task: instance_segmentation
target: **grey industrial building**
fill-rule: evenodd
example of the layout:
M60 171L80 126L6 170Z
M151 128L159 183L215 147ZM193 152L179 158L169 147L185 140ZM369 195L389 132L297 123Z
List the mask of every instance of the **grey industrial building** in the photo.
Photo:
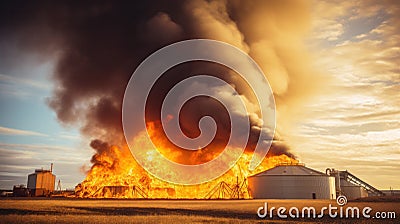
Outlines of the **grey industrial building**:
M344 195L349 199L371 196L382 196L385 194L355 176L347 171L341 171L333 169L327 169L325 173L307 167L303 164L297 163L295 164L282 164L270 169L252 176L248 177L248 189L251 196L256 199L336 199L337 196Z

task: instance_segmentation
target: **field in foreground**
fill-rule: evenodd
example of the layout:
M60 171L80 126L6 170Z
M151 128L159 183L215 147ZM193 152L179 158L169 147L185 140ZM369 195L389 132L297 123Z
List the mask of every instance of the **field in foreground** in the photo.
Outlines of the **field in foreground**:
M301 223L317 222L322 223L400 223L400 202L350 202L342 208L349 206L356 206L361 210L367 206L372 207L371 218L378 211L393 211L396 215L396 219L381 219L373 218L367 219L347 218L339 218L331 219L327 213L321 218L304 218L294 219L295 218L279 219L275 213L272 220L269 218L260 219L257 215L257 209L265 204L263 203L268 201L268 208L275 207L285 207L288 209L292 207L300 208L314 206L318 215L321 208L330 204L337 206L336 201L324 200L136 200L86 199L72 199L22 198L16 199L4 198L0 200L0 223L113 223L252 223L256 222L282 223L287 221Z

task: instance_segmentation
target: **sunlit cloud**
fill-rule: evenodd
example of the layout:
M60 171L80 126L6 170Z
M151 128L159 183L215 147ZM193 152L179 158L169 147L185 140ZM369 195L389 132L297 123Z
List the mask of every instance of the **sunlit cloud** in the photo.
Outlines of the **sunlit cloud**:
M305 119L301 120L290 138L291 144L296 148L301 159L310 165L322 169L331 166L340 169L348 169L363 178L368 182L380 188L400 187L400 181L391 177L400 167L400 107L399 95L400 85L400 71L399 62L400 52L399 5L389 1L378 2L368 1L342 2L327 1L318 1L314 8L315 26L311 38L311 46L316 55L315 65L325 69L327 76L334 77L325 93L307 106ZM367 173L384 168L386 173L375 173L373 177ZM365 31L360 33L354 30Z

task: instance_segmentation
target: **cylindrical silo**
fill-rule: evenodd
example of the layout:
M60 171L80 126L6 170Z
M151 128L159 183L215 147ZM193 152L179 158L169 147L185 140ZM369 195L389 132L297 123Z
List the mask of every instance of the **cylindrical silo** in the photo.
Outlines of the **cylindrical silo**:
M249 190L250 193L253 198L278 199L336 199L335 178L318 171L308 168L303 165L280 165L273 168L255 175L248 178Z

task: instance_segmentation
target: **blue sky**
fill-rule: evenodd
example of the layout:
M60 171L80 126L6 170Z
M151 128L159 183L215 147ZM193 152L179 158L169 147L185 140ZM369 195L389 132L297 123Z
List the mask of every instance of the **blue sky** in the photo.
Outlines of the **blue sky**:
M50 163L54 163L54 172L61 181L63 188L72 188L78 183L83 180L85 176L82 167L84 165L90 165L89 161L91 156L92 152L87 143L80 139L79 130L73 127L64 127L59 124L56 118L56 114L46 105L47 98L50 97L53 85L50 79L53 69L53 61L38 61L34 58L22 57L26 61L22 60L20 62L23 66L8 68L10 67L2 65L0 73L0 115L0 189L6 188L10 189L15 184L26 184L27 180L27 175L38 168L49 168Z

